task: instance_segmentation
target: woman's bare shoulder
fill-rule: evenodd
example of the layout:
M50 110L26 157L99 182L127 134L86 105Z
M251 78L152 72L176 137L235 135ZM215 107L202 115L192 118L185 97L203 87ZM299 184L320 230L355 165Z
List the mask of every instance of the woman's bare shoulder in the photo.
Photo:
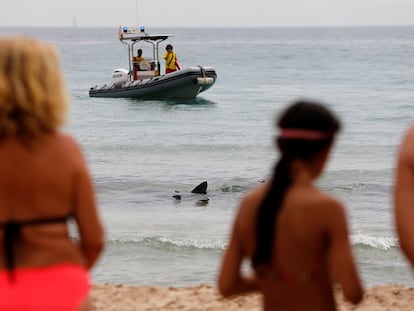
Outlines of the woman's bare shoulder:
M399 152L399 164L405 165L412 166L413 160L412 153L413 155L414 149L414 125L412 125L406 132L401 144Z
M81 148L79 144L74 137L67 133L63 132L57 132L53 137L53 142L58 146L67 152L69 152L80 153L81 149Z
M55 136L55 138L61 142L61 143L71 145L77 147L78 147L78 144L75 138L69 134L65 132L57 132Z
M342 203L336 198L330 194L315 188L304 191L298 191L290 193L290 206L297 207L304 212L308 213L309 212L314 215L318 218L327 218L329 214L333 216L343 213L344 207Z
M319 191L317 192L318 194L317 199L321 201L321 203L324 203L324 205L332 206L337 207L339 208L343 206L340 200L338 199L332 195L323 191Z
M239 218L250 219L256 214L261 202L262 202L268 190L269 186L268 182L264 182L247 192L243 197L241 201L238 216L239 214Z
M345 207L342 202L330 194L318 190L318 194L315 198L315 201L312 203L316 205L314 210L319 211L320 214L323 215L323 219L329 222L336 221L334 222L346 220L346 212Z
M58 132L53 135L50 138L48 145L47 152L53 154L56 158L56 156L62 159L62 161L67 161L67 163L72 163L78 166L84 166L84 156L80 145L72 135L62 132Z
M269 188L269 182L264 182L247 192L244 196L242 200L242 206L255 206L259 204L264 198Z

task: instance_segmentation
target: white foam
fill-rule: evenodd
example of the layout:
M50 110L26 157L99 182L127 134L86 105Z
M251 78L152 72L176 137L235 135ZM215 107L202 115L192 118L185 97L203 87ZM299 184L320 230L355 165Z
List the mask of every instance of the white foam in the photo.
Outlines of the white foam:
M357 233L359 234L351 235L351 240L353 245L363 245L383 250L388 250L393 247L397 247L398 246L398 242L397 238L393 237L389 237L373 236L360 232Z

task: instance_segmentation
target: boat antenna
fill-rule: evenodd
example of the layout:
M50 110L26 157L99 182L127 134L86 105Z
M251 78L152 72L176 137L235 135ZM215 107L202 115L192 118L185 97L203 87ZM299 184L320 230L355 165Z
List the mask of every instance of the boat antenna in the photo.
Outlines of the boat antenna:
M138 0L136 0L135 2L136 12L136 16L137 24L139 27L139 22L138 7Z

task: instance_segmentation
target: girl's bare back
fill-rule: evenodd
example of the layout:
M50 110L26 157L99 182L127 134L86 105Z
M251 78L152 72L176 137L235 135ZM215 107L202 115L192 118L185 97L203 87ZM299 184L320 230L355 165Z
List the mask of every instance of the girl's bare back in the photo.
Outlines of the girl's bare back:
M359 279L350 244L345 210L341 203L329 195L321 191L314 185L314 181L322 172L330 151L330 144L322 145L309 157L301 157L302 150L288 141L280 150L288 146L296 149L298 155L278 163L273 180L263 184L247 193L242 202L234 224L228 248L224 256L219 279L219 289L223 296L228 296L253 291L259 291L263 294L264 310L314 310L323 311L336 310L333 289L336 283L341 286L345 296L353 303L358 303L362 298L362 286ZM260 245L263 241L258 236L262 226L271 223L271 230L261 237L270 241L268 248L269 254L259 252ZM300 137L323 137L323 133L300 130L295 132L290 130L289 135L303 135ZM260 222L260 213L266 203L266 208L274 211L267 220ZM247 276L241 267L244 260L252 261L252 272ZM258 254L265 258L258 261Z

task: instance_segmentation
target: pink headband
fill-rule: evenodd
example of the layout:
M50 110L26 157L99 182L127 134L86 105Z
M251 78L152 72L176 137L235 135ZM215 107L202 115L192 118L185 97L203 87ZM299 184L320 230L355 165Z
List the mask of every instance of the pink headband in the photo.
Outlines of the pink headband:
M317 140L328 139L333 137L333 133L331 132L326 132L314 130L301 129L287 128L282 128L279 135L280 138L289 139L294 139L313 140Z

